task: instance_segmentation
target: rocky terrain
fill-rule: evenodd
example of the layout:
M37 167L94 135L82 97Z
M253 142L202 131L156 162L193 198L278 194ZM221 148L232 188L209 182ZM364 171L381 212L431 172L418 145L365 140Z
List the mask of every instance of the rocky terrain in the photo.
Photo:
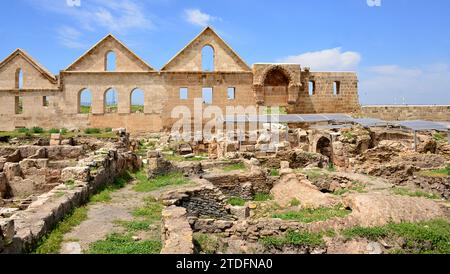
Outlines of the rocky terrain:
M289 129L281 127L275 130L260 132L257 141L234 142L217 135L212 142L180 142L167 133L131 136L124 130L116 130L114 138L100 140L85 135L68 138L58 134L31 144L9 139L0 146L0 252L5 253L160 253L164 254L209 253L251 254L255 253L312 254L450 253L450 146L440 132L419 132L415 147L413 134L399 129L351 127L336 129ZM275 143L271 142L275 133L285 137Z

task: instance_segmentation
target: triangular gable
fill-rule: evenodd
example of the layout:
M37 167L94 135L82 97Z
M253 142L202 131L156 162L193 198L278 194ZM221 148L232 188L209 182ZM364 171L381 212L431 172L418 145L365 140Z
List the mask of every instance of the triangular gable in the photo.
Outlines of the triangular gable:
M219 36L212 28L208 26L196 37L171 59L167 64L163 66L162 71L182 71L185 63L193 60L190 59L197 57L202 48L210 43L202 43L206 36L210 35L210 42L215 42L220 48L229 60L232 60L232 67L240 68L237 71L251 71L251 69L241 57ZM216 67L220 67L222 64L215 64ZM218 54L216 47L215 49L215 54ZM191 54L194 50L196 56ZM216 71L221 71L221 69L216 69Z
M114 36L112 34L108 34L74 62L65 69L65 71L72 71L77 70L78 67L83 66L86 61L87 63L89 59L88 56L96 53L102 46L109 42L111 42L123 50L127 54L131 61L135 62L143 71L155 71L151 66L138 56L130 49L123 43Z
M16 58L20 56L21 57L25 60L37 70L46 78L52 83L55 84L57 83L57 79L55 75L54 75L27 53L23 50L21 49L17 49L0 63L0 70L15 59Z

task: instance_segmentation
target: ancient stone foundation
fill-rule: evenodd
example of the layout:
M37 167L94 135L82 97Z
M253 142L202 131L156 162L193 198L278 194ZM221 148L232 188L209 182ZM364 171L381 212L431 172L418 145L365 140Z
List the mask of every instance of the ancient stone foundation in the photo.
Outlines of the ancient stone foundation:
M50 191L35 198L25 210L16 212L5 219L0 218L0 253L23 253L32 250L38 242L43 237L53 229L55 225L74 209L82 205L88 201L89 197L101 187L111 183L120 175L128 170L134 170L140 168L141 163L137 156L130 152L126 152L121 149L111 147L101 149L92 153L87 157L81 160L74 166L64 168L61 172L60 182L62 183Z

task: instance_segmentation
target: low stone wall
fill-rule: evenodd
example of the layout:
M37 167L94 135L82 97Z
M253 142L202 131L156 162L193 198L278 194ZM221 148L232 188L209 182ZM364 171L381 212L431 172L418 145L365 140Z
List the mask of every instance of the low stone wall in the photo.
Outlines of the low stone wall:
M427 105L419 106L410 105L412 106L394 105L388 105L384 106L362 106L362 115L365 117L374 118L391 121L408 120L419 120L442 121L450 121L450 105L442 106L437 106Z
M13 222L15 233L14 238L5 244L4 240L0 245L0 253L25 253L31 251L41 239L53 229L55 225L74 209L86 203L91 195L100 187L113 182L113 180L127 170L131 170L139 168L141 164L137 156L130 152L124 152L114 148L105 148L95 152L79 162L77 167L70 167L63 169L61 176L61 181L73 181L74 185L68 185L62 184L45 194L41 195L24 211L19 211L7 219L0 219L0 223L9 222Z
M193 233L190 225L187 219L187 212L185 208L178 207L174 206L171 206L164 209L162 213L163 219L163 233L164 245L162 249L161 254L193 254L194 247L193 242Z
M288 161L293 169L309 167L327 167L329 163L329 159L323 155L317 153L307 152L302 150L296 149L298 150L293 150L278 152L275 156L271 157L263 158L258 158L261 162L264 167L273 168L280 168L280 163L284 161Z
M212 183L215 187L219 188L224 194L228 196L239 197L246 199L251 200L255 194L260 193L269 193L273 185L273 181L268 178L266 174L260 169L247 172L235 171L234 172L206 174L202 177Z

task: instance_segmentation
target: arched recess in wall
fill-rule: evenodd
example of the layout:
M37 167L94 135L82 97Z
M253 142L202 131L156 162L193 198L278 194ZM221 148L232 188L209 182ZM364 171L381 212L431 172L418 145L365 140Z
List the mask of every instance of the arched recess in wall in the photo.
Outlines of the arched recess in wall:
M116 90L112 88L111 88L106 91L105 90L104 99L104 107L105 113L117 113L118 109L118 95Z
M23 82L24 84L23 77L23 70L20 68L19 67L16 71L15 78L15 88L18 89L23 89Z
M264 84L264 100L266 106L275 107L284 107L288 105L288 88L291 81L290 76L283 68L275 67L267 72L265 76L263 84Z
M213 47L209 45L205 45L202 49L202 71L209 72L211 72L215 70L215 52Z
M92 107L92 92L88 89L85 88L80 91L78 97L78 113L85 114L91 113Z
M332 158L332 147L330 139L326 137L322 136L317 142L316 148L316 152L323 155L327 157L331 160Z
M131 113L144 113L144 94L143 90L139 89L140 88L136 88L131 92L130 97Z
M109 51L106 53L105 60L105 70L110 72L115 71L116 71L116 61L117 63L116 57L117 57L115 52L113 51Z

